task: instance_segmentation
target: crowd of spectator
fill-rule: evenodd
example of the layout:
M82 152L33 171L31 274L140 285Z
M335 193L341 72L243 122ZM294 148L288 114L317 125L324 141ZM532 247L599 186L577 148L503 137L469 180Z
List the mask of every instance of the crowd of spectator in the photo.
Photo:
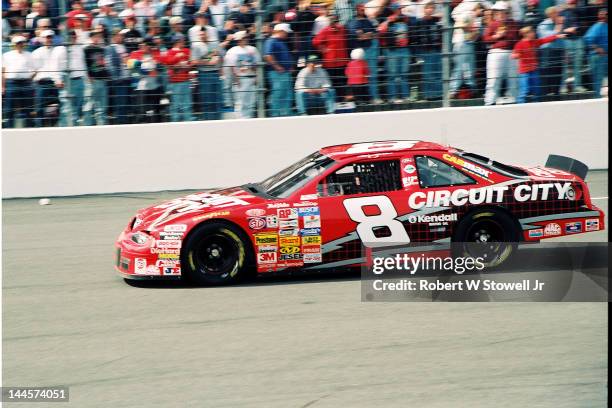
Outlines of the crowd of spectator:
M319 112L334 113L342 106L354 107L442 100L445 90L450 99L484 98L485 105L529 102L566 93L588 93L599 98L608 78L607 0L427 0L72 0L66 5L58 0L3 0L3 52L2 65L3 127L14 127L17 118L26 126L70 126L221 119L227 111L239 117L282 116ZM444 44L448 45L449 64L448 77L443 77Z

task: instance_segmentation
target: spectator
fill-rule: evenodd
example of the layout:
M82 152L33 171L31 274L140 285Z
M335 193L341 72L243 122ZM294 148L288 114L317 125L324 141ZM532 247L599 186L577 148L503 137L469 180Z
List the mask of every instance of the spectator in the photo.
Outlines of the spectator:
M451 98L455 97L462 84L464 84L474 91L476 87L475 76L476 63L475 54L475 41L479 38L480 24L476 17L474 4L479 4L469 1L464 1L453 10L452 15L455 22L452 36L453 52L453 70L450 78L449 93Z
M169 19L169 24L170 28L169 32L165 36L164 41L167 49L169 49L173 47L175 43L175 39L179 34L182 35L183 28L182 23L182 17L178 16L174 16Z
M87 17L85 14L76 14L73 20L73 30L76 36L77 43L84 46L90 42L90 33L88 28L86 27Z
M7 128L13 128L16 116L23 115L25 119L25 127L31 127L33 123L33 113L34 91L32 85L33 72L35 68L31 53L25 50L27 42L26 38L21 35L15 35L11 41L15 49L4 54L2 68L2 89L5 95L5 100L3 104L3 117Z
M425 100L440 100L442 97L442 59L441 55L442 39L442 31L440 25L440 18L434 15L435 9L435 5L433 1L428 1L424 3L423 17L417 20L415 25L413 39L414 37L419 56L423 61L423 68L422 89Z
M169 84L169 90L171 95L170 114L172 121L189 121L193 120L192 113L192 98L190 86L190 50L185 47L185 36L177 32L172 38L173 47L167 51L163 58L164 63L168 66Z
M51 18L40 18L37 23L37 27L34 31L34 35L31 39L30 44L30 50L33 50L44 45L45 41L41 34L43 32L52 29ZM61 36L54 34L52 41L52 45L61 45L62 41Z
M395 3L391 5L390 15L378 26L385 57L387 80L387 92L389 100L394 103L402 103L410 98L410 91L408 79L410 67L410 60L411 56L409 48L410 43L408 17L403 15L399 4Z
M78 126L83 124L83 108L84 102L85 82L87 75L87 69L85 61L84 46L78 40L78 33L74 30L70 30L68 37L68 44L64 46L55 47L53 58L58 71L63 74L62 84L63 91L61 94L62 99L61 108L61 123L65 125L69 124L73 126Z
M598 22L591 27L587 32L584 38L589 54L589 62L591 73L593 80L593 89L596 97L601 97L601 90L604 78L608 78L608 18L607 9L601 8L598 12Z
M295 84L296 106L299 115L306 115L309 108L320 106L324 106L327 114L335 112L335 93L326 70L321 67L318 63L318 59L316 55L312 55L307 58L306 67L299 71Z
M249 44L249 36L244 30L233 35L238 44L230 49L229 49L225 57L225 63L228 69L228 74L237 89L237 110L242 118L251 118L255 116L256 98L256 72L257 64L261 63L261 56L258 50Z
M312 46L312 35L314 23L317 16L312 10L311 0L298 0L296 18L291 23L291 27L294 33L295 47L298 58L298 66L304 66L307 57L315 52Z
M546 44L540 48L540 54L543 94L548 95L558 95L561 89L561 84L565 51L564 48L563 40L557 40ZM543 38L558 34L563 31L563 17L560 16L556 7L548 7L546 11L547 18L538 25L537 32L539 38Z
M523 27L537 27L544 19L542 14L539 9L538 4L538 0L527 0L526 5L524 16L522 23Z
M88 76L91 84L91 100L97 124L102 125L106 124L107 119L108 97L108 82L110 75L107 65L106 54L106 49L104 45L104 31L101 29L95 29L91 33L91 43L84 48L84 53Z
M222 111L222 86L220 74L220 70L222 63L222 51L217 44L208 41L206 29L199 32L200 36L199 42L192 42L191 49L191 59L192 63L198 70L198 82L200 101L202 109L201 120L216 120L221 119Z
M238 30L243 31L247 31L248 34L255 34L255 11L251 2L251 0L245 0L241 2L238 10L232 12L228 18L235 21Z
M536 102L539 98L541 93L540 88L540 80L538 70L538 61L537 54L538 48L544 44L554 41L565 36L564 34L558 34L543 38L536 39L536 34L532 27L524 27L519 31L523 39L516 43L512 54L512 58L517 59L519 63L518 71L519 75L519 93L517 103L525 103L530 93Z
M493 7L493 19L485 30L483 37L484 41L491 45L487 58L486 72L487 78L485 97L485 105L492 105L496 103L503 79L507 79L507 86L510 97L515 101L517 97L517 74L516 63L511 57L511 51L515 44L518 38L518 28L516 23L512 20L508 18L508 12L506 4L501 1L497 1Z
M338 22L344 26L355 17L355 9L353 3L353 1L349 0L335 0L333 3L334 10L334 14L338 15Z
M294 64L293 59L289 51L287 44L287 40L288 36L292 31L289 24L285 23L275 24L272 36L265 41L264 46L264 58L267 64L266 66L268 82L270 89L271 87L269 101L270 116L288 116L292 114L292 79L291 74Z
M198 7L195 0L183 0L182 10L180 14L183 20L183 27L189 27L195 24L194 18L197 11L198 11Z
M358 104L365 104L369 101L368 94L368 84L370 76L370 72L368 64L365 60L365 51L361 48L357 48L351 51L351 60L346 67L345 72L347 79L348 91L349 99L354 101Z
M219 37L218 30L214 27L209 24L208 18L207 14L201 12L197 12L194 16L195 20L195 25L191 27L188 31L188 35L190 43L199 42L200 40L200 32L204 30L206 31L207 44L218 47L219 43Z
M317 7L314 9L317 16L314 22L312 30L312 35L313 37L317 35L325 28L329 26L331 23L330 19L328 15L328 9L324 7Z
M569 74L570 62L572 67L573 81L573 90L576 92L585 92L586 90L582 85L582 75L581 73L584 48L581 29L580 15L577 6L577 0L566 0L566 7L561 13L563 20L563 33L567 35L563 43L565 47L565 54L568 59L568 63L564 64L563 68L562 81L563 86L562 91L567 91L567 82L570 77Z
M115 0L98 0L98 6L100 9L100 11L94 19L92 24L94 28L102 27L104 31L104 38L106 42L109 42L111 36L115 29L121 29L121 23L118 18L116 12L113 8L115 4Z
M313 44L320 52L323 58L322 65L330 75L333 86L339 98L343 98L346 94L346 79L344 73L345 68L349 60L346 28L338 22L338 17L334 14L328 15L330 25L321 30L313 39Z
M36 125L39 127L55 125L59 116L59 94L58 89L62 84L55 60L52 56L54 51L53 42L54 32L51 30L46 30L41 33L43 40L43 45L32 52L32 60L35 74L34 78L35 100ZM51 108L55 105L55 109Z
M373 104L377 104L381 103L378 91L378 67L379 49L376 28L372 22L365 16L365 6L359 3L356 7L356 14L355 18L349 21L347 25L347 29L349 36L349 45L352 50L359 48L363 49L365 53L365 57L369 70L369 95Z
M213 26L220 31L224 29L225 23L227 17L229 12L229 8L225 2L222 3L217 0L203 0L199 12L208 13L209 17L209 21L211 21Z
M128 64L128 68L132 69L137 78L136 89L139 111L139 121L151 123L162 121L161 112L161 100L163 93L162 83L160 79L162 58L156 43L153 37L148 36L140 43L139 50L133 52L129 55Z
M123 19L123 24L125 28L121 31L123 39L123 43L125 47L128 54L138 49L139 45L143 38L142 34L136 27L136 20L134 12L130 9L126 9L119 14Z
M50 19L48 17L46 4L42 1L34 1L32 4L32 12L26 16L25 27L29 32L33 33L37 27L37 24L40 19L48 19L49 21L49 27L44 28L47 29L52 28Z
M66 20L66 24L68 29L75 29L75 19L79 16L78 18L82 24L80 25L81 29L90 29L93 19L91 13L84 9L83 6L82 0L73 0L71 3L72 10L65 14Z
M112 42L107 49L108 68L110 73L109 90L109 102L112 119L111 124L124 124L129 123L131 116L131 104L129 103L131 94L131 77L125 63L127 61L128 53L126 46L124 44L124 35L127 29L120 31L116 30L112 37Z
M141 32L145 32L147 28L147 24L149 20L156 17L158 9L156 5L150 0L140 0L135 4L133 9L134 15L136 19L136 28Z

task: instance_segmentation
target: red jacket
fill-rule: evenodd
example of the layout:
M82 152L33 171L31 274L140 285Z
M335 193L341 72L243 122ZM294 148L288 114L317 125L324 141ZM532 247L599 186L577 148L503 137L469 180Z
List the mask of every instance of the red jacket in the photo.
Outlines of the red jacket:
M503 23L499 21L492 21L483 33L483 40L490 45L490 49L499 49L512 50L519 37L517 23L511 20L508 20ZM502 24L505 28L505 33L500 39L493 39L493 34L494 36Z
M165 53L162 57L162 61L164 64L169 66L168 70L169 82L173 83L186 81L190 79L189 71L191 70L191 65L177 66L180 62L185 62L189 63L190 57L190 50L187 48L180 49L172 48Z
M337 24L338 25L326 27L313 38L313 45L321 51L323 58L323 68L338 68L346 66L348 62L347 36L345 28L341 25Z
M362 60L351 60L348 64L345 70L345 74L347 78L347 85L363 85L368 83L370 81L368 79L370 72L366 61Z
M519 74L531 72L537 70L538 64L537 49L542 45L556 40L558 35L552 35L547 37L539 39L529 40L524 39L520 41L515 45L512 56L513 58L518 59L518 72Z

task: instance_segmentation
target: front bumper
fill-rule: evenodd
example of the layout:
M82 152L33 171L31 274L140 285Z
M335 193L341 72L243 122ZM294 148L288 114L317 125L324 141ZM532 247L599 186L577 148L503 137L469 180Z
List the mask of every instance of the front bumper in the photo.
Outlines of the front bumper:
M134 233L127 228L119 236L115 244L115 269L124 279L173 279L180 278L181 274L180 265L180 248L158 248L156 245L157 241L153 236L143 245L136 244L131 238Z

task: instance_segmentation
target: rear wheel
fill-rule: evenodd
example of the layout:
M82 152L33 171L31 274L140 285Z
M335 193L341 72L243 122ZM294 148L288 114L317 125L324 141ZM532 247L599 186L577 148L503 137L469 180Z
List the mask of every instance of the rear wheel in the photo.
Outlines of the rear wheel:
M202 225L189 235L183 246L181 262L183 275L188 280L199 285L222 285L236 282L245 276L249 265L250 251L244 234L237 228L225 223L212 222Z
M453 250L454 256L463 257L482 258L485 267L490 268L498 266L509 260L517 248L520 235L516 224L512 218L500 209L488 208L474 211L462 219L458 226L454 235Z

